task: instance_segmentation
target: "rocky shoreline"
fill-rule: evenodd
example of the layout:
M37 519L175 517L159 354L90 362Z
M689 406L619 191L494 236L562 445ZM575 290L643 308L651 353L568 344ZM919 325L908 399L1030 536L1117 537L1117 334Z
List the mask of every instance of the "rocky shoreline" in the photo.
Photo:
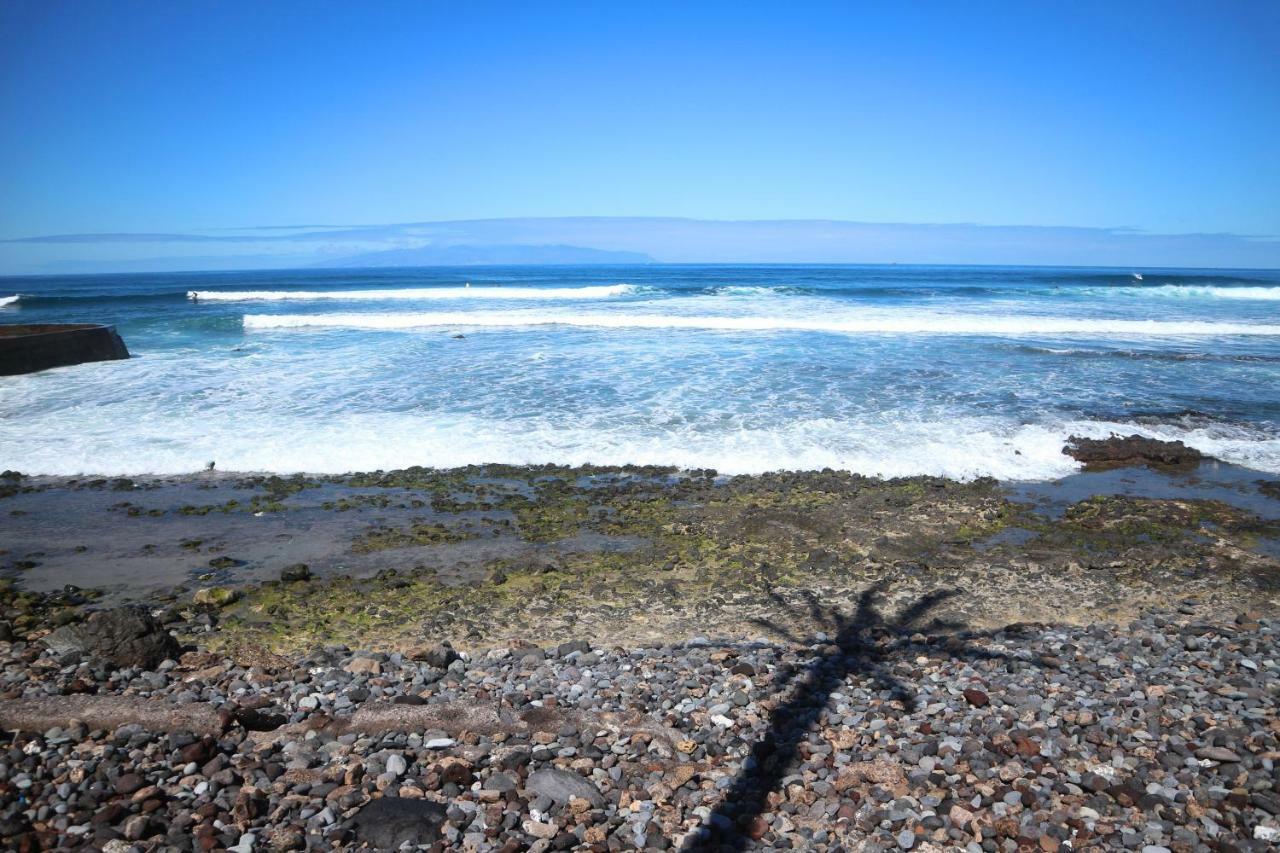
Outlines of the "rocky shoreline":
M552 649L518 643L462 655L443 645L385 654L329 647L295 660L251 662L193 650L148 669L113 665L91 655L17 642L8 647L0 725L16 730L0 764L0 842L14 850L93 846L108 850L393 849L406 842L438 849L513 850L592 849L1016 850L1020 849L1265 850L1280 840L1278 622L1244 613L1230 623L1196 620L1192 601L1122 626L1014 626L991 632L929 633L931 600L889 615L872 592L854 614L829 613L828 630L789 643L699 638L684 643L626 649L570 641Z
M63 512L117 536L49 538L38 552L6 533L0 593L0 726L13 733L0 760L0 844L7 849L212 850L395 849L402 841L434 849L1082 850L1264 850L1279 842L1280 568L1273 478L1203 497L1108 494L1031 500L992 481L878 480L833 471L724 478L704 471L487 467L452 471L421 469L330 478L239 478L224 474L173 481L58 481L7 475L0 503L18 536L35 542ZM57 586L58 573L92 561L119 575L180 559L194 565L184 582L125 587ZM325 558L298 562L298 540Z

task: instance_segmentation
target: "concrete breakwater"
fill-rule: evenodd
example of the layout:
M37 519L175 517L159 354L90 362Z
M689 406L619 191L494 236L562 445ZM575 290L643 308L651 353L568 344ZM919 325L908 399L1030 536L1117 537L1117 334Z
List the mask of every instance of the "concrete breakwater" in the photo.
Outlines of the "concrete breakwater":
M0 325L0 375L15 375L88 362L129 358L129 353L124 342L113 326L94 324L40 324L36 325Z

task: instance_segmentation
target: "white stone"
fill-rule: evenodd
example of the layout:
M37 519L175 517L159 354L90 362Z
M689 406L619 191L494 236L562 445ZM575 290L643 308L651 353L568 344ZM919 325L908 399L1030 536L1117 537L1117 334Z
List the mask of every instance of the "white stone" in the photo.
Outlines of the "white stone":
M545 823L534 820L527 820L521 825L525 832L540 839L549 839L553 838L558 834L558 830L555 824Z
M240 837L236 845L228 848L228 853L253 853L254 847L256 843L256 836L251 833L246 833Z

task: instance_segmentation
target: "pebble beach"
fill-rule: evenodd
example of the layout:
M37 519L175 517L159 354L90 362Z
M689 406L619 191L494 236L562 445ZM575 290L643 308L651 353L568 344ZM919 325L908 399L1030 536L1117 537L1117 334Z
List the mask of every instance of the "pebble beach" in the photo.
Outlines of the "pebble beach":
M12 736L0 764L3 844L16 850L87 846L110 850L280 850L418 847L473 850L772 849L821 850L1267 850L1280 838L1276 764L1280 754L1278 622L1247 613L1227 622L1202 621L1177 610L1151 614L1124 626L1019 626L974 636L928 634L894 621L794 645L698 638L683 643L623 650L570 641L553 648L516 644L463 656L444 645L385 655L331 647L275 668L189 651L149 669L69 661L35 645L11 644L3 679L5 725L36 729Z
M1087 466L1152 465L1088 475L1037 494L988 481L880 480L833 472L736 477L650 469L420 469L328 479L77 481L8 475L4 499L13 531L38 536L62 508L141 552L140 562L124 561L106 538L68 539L39 551L5 551L7 578L0 580L0 726L8 732L0 760L0 842L6 849L199 850L747 850L1179 851L1272 849L1280 838L1280 651L1272 480L1210 467L1188 448L1119 440L1076 448ZM325 549L369 562L301 564L292 549L253 550L288 534L310 541L308 525L351 537ZM57 582L80 572L78 560L142 572L142 581L98 589ZM175 585L153 562L203 565ZM1130 494L1075 493L1126 484Z

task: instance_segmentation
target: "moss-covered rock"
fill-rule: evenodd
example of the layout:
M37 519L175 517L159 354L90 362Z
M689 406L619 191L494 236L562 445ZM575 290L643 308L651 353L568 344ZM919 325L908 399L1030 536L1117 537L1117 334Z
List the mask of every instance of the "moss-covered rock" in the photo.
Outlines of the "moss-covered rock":
M192 599L194 605L215 608L223 608L235 602L240 596L238 591L227 587L219 586L198 589Z

